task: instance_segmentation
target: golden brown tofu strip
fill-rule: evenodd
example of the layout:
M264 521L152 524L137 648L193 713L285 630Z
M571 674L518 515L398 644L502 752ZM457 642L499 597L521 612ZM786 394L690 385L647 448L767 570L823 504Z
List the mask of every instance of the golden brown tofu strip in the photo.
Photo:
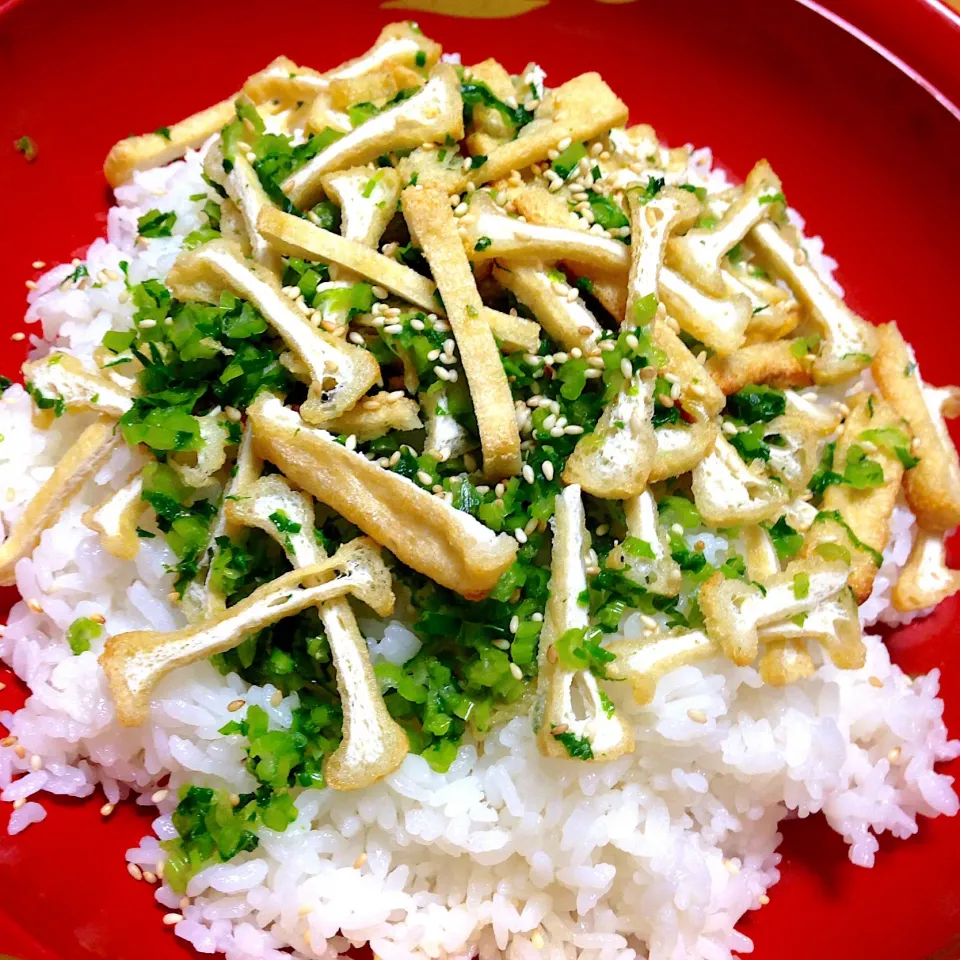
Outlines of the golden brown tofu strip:
M904 340L895 324L891 323L877 328L879 348L871 370L886 400L907 423L914 438L913 453L920 462L905 474L904 487L908 502L923 529L940 532L950 531L960 523L960 462L943 417L960 415L960 390L956 387L934 388L923 383L913 350Z
M261 397L249 410L257 453L277 466L289 480L315 496L390 550L408 566L471 599L479 599L493 589L502 573L513 563L517 548L516 540L504 534L497 535L468 514L459 511L402 476L382 468L339 443L328 432L307 426L295 412L286 408L274 397Z
M184 155L188 149L198 147L235 117L235 95L181 121L169 128L169 135L153 133L125 138L112 147L104 163L104 174L111 187L116 187L131 179L134 173L164 165Z
M71 447L65 452L51 475L34 496L0 548L0 585L9 586L16 582L15 566L19 560L30 555L39 543L43 531L54 523L72 499L103 462L121 438L114 419L101 417L83 431Z
M513 170L520 170L547 158L547 154L565 140L580 141L588 140L626 122L629 108L613 92L597 73L590 72L576 77L549 92L535 112L533 121L522 129L517 138L495 149L478 169L470 171L462 177L462 187L471 180L476 186L506 176Z
M870 594L889 534L889 520L899 492L904 469L899 457L888 447L876 445L868 447L869 459L879 464L883 472L883 482L878 486L858 490L848 484L835 484L826 489L818 517L805 536L800 557L816 557L818 547L825 543L837 544L848 552L851 558L850 584L859 603L863 603ZM835 450L833 471L842 475L853 447L860 447L865 441L861 436L866 430L902 429L902 422L880 395L863 393L854 399Z
M772 385L779 388L806 386L813 384L811 364L802 353L798 358L792 349L798 340L777 340L748 345L724 357L714 356L707 361L706 368L717 385L726 396L734 393L751 383Z
M511 392L494 337L483 315L483 306L465 253L457 233L457 224L446 196L435 189L411 187L402 193L403 212L412 233L416 234L438 286L457 345L470 390L481 438L484 474L491 480L519 474L521 465L520 441Z

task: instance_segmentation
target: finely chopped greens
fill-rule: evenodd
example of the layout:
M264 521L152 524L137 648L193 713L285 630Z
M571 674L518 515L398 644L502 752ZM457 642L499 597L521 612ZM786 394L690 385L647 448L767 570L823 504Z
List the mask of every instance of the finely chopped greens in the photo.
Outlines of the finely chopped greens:
M730 664L775 689L809 679L823 662L854 673L868 660L855 605L889 579L884 555L902 497L923 518L950 512L953 494L921 468L955 406L952 393L929 405L914 360L851 312L809 264L802 235L785 220L781 184L764 161L731 191L683 151L668 151L646 126L626 127L626 107L595 73L546 89L535 66L513 76L494 61L452 69L414 25L394 24L360 60L323 76L280 58L211 110L114 148L128 171L162 165L211 139L183 203L152 190L136 209L135 253L114 272L76 262L59 291L119 286L126 309L85 364L126 398L117 412L69 365L27 388L41 428L91 409L132 452L134 473L82 517L108 554L120 542L166 573L164 614L142 631L78 609L64 633L73 665L98 655L122 725L151 729L159 675L186 676L198 660L231 698L203 704L217 763L176 766L158 862L177 898L234 862L242 870L294 839L288 829L315 800L356 789L360 806L337 821L337 844L363 819L388 833L398 822L378 805L388 790L462 789L466 761L518 750L517 728L537 742L526 762L563 763L542 776L574 784L583 770L664 735L672 743L713 735L718 714L703 687L688 700L672 671L688 666L705 684L730 682ZM0 555L7 579L74 498L84 477L78 447L34 497ZM540 784L513 797L502 776L488 785L512 813ZM639 481L627 494L603 481L625 465ZM276 943L324 952L306 928ZM332 173L356 180L355 195L323 188ZM406 844L433 828L408 810ZM665 725L670 696L691 705ZM173 269L144 271L140 250ZM935 540L951 525L924 520ZM913 392L883 374L896 366ZM469 931L450 950L474 950Z

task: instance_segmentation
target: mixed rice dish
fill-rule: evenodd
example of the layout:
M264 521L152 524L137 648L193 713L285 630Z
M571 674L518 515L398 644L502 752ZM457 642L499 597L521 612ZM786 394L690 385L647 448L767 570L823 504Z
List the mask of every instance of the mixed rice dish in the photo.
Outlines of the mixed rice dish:
M28 324L40 324L20 385L5 379L0 420L0 581L21 593L0 638L0 656L31 689L23 709L1 714L0 781L12 835L45 818L43 793L101 798L104 819L123 801L157 808L152 833L126 854L128 872L165 907L164 924L198 950L239 960L331 959L365 943L383 960L468 957L719 960L753 947L735 925L778 881L779 821L822 812L859 867L872 867L880 833L911 837L920 818L957 813L957 793L935 764L960 755L943 726L937 674L904 675L870 627L921 617L960 588L960 573L946 567L944 539L960 522L960 464L944 420L960 413L960 388L929 386L895 323L873 327L846 306L820 239L806 236L773 168L761 159L740 186L730 183L707 149L667 148L594 72L549 87L536 63L513 75L494 59L466 67L410 23L388 25L368 52L323 74L279 57L222 102L171 127L118 142L104 165L116 198L104 240L30 284Z

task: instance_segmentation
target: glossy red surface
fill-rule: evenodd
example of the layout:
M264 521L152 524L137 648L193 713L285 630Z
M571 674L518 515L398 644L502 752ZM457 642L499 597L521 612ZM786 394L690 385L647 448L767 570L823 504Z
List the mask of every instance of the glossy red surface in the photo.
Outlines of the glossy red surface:
M280 52L321 69L367 46L382 23L409 15L468 63L493 54L514 71L536 56L555 83L585 69L598 69L631 106L633 120L651 122L668 141L710 144L731 172L742 177L757 158L766 155L782 177L791 202L807 216L810 231L824 235L852 306L876 323L896 318L916 345L925 377L938 384L956 379L957 346L951 329L960 193L955 161L960 152L960 123L928 93L872 50L810 10L788 0L650 0L636 3L557 0L513 20L464 20L428 13L378 9L376 0L302 6L308 13L263 14L263 4L240 0L227 5L191 0L136 5L121 1L24 0L0 6L0 182L4 184L4 264L0 281L0 327L5 335L22 328L24 281L35 274L31 262L68 260L103 230L109 197L99 169L110 144L121 136L167 124L228 94L251 72ZM785 825L783 877L768 906L743 922L761 960L870 957L876 960L950 960L960 955L960 906L954 867L960 852L960 820L923 821L919 836L907 842L883 840L877 868L869 872L849 866L842 842L818 819ZM16 838L0 838L0 952L26 960L159 959L191 956L159 922L162 911L124 869L122 851L148 829L149 817L124 807L103 825L96 797L84 803L43 798L49 818ZM872 35L956 101L960 99L960 42L956 17L936 0L828 0L827 5ZM933 617L898 632L890 641L899 662L911 672L942 668L948 725L960 731L960 654L954 637L960 602L947 602ZM37 140L40 157L29 166L8 145L23 132ZM24 690L1 670L0 708L20 705ZM11 342L0 356L0 372L15 375L25 347ZM245 12L256 18L256 28L237 33ZM424 0L423 5L458 8L457 0Z

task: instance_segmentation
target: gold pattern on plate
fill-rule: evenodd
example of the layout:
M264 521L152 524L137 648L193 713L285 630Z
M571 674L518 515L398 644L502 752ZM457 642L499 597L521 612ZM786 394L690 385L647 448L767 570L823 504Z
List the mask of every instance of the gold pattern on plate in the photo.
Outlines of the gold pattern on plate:
M442 14L457 17L483 19L515 17L547 5L550 0L386 0L379 6L385 10L400 10Z

